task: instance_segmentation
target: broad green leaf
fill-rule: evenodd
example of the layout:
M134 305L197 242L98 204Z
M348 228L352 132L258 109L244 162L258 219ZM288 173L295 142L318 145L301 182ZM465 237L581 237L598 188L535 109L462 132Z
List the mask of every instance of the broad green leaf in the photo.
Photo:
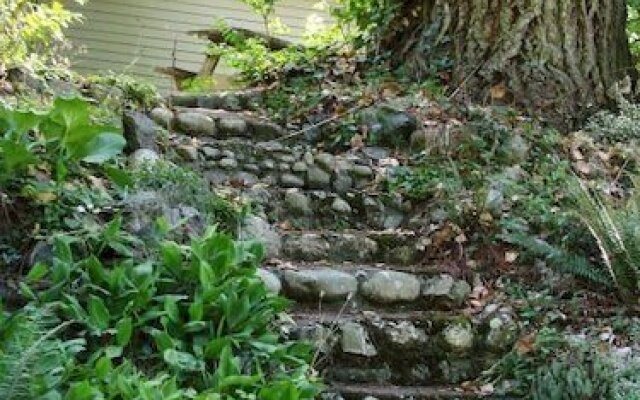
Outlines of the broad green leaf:
M201 299L196 299L189 307L189 312L190 320L193 321L200 321L203 319L204 311L204 305Z
M179 245L174 242L166 242L161 245L161 252L162 260L165 266L169 268L173 273L178 273L178 272L182 266L183 260L182 250Z
M106 357L101 357L96 363L95 370L97 377L102 380L106 379L113 367L112 363L110 358L105 356Z
M34 283L39 281L44 277L46 276L49 271L49 269L45 264L41 263L36 263L32 268L26 277L26 280L30 283Z
M204 361L199 360L190 353L182 352L172 349L164 351L163 356L166 363L172 366L181 370L192 371L200 371L204 369Z
M101 331L107 330L109 327L110 314L102 299L91 294L88 305L89 319L90 323L96 328Z
M103 398L98 390L94 388L89 381L82 381L84 382L74 383L69 390L66 395L65 400L95 400Z
M134 182L132 176L122 169L112 166L103 166L105 174L110 180L113 183L117 186L122 189L133 186Z
M133 326L131 318L127 317L128 318L121 319L116 325L116 341L119 346L124 347L128 345L132 335L133 330Z
M17 142L0 140L0 165L2 168L1 174L7 174L8 175L15 171L21 170L37 162L37 158L32 153L26 144Z
M220 390L224 390L229 388L238 387L248 387L252 386L256 384L260 381L260 376L246 376L238 375L236 376L229 376L225 377L218 383L217 388Z
M119 358L121 357L123 352L123 348L118 346L107 346L105 349L105 356L111 359Z
M126 141L122 135L117 133L105 132L92 139L85 147L83 150L83 154L82 161L89 163L101 164L121 154L126 145Z

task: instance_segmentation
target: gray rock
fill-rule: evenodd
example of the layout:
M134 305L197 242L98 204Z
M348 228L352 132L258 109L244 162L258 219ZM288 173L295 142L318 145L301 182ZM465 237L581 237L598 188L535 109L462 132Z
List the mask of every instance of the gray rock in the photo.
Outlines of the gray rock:
M518 338L519 332L518 324L510 313L496 313L493 317L488 320L485 328L487 332L485 339L485 343L488 349L496 353L501 353L510 349Z
M229 179L229 175L224 171L217 169L212 170L206 171L204 175L206 180L211 184L216 185L220 185L225 184L227 183Z
M314 157L316 163L324 170L330 173L334 171L336 166L335 158L332 154L322 152L318 154Z
M342 272L324 268L322 269L316 269L300 271L285 271L283 277L287 294L295 299L304 300L311 300L315 301L319 299L330 301L343 301L354 295L357 291L358 284L356 278L349 274Z
M442 332L442 337L447 348L454 352L467 352L473 348L475 337L470 321L455 321L446 326Z
M187 161L197 161L198 159L198 150L195 146L189 145L179 145L176 149L176 151L181 158Z
M256 174L260 173L261 170L259 166L255 164L251 163L249 164L244 165L244 169L249 172Z
M415 246L403 245L404 246L399 246L393 249L393 251L388 252L386 258L387 262L400 265L410 265L414 263L417 258L418 251Z
M276 166L275 161L274 161L270 159L266 159L268 160L264 160L261 164L262 167L267 170L274 170Z
M359 178L368 178L373 176L373 171L371 167L363 165L354 165L351 169L352 174L356 177Z
M336 177L333 182L333 186L334 190L338 193L343 194L347 192L352 188L354 183L352 178L350 176L343 173L339 173Z
M160 156L155 151L148 149L139 149L132 153L129 157L129 165L133 168L138 168L144 165L149 164L154 164L160 160Z
M241 97L233 93L224 93L221 95L222 101L221 107L226 110L235 111L240 111L243 109Z
M297 161L296 157L290 154L285 154L287 153L283 154L278 154L276 157L277 159L283 163L293 164L294 163Z
M389 106L383 105L368 108L360 112L358 116L360 124L367 126L370 138L385 146L395 146L408 144L412 133L417 129L418 123L415 117L403 111L397 110Z
M390 154L390 153L389 149L380 147L363 147L362 152L369 158L376 161L384 159L389 158Z
M278 294L282 291L282 284L279 278L273 273L267 270L261 268L256 271L257 276L262 280L268 290L273 293Z
M225 158L236 158L236 153L232 151L227 149L228 150L222 150L222 156Z
M521 163L527 160L529 156L530 147L530 143L519 134L514 134L516 135L512 135L508 144L507 153L513 163Z
M252 173L245 171L241 171L237 173L236 173L233 179L237 182L242 184L245 187L250 187L254 186L259 182L259 178L257 176Z
M142 113L134 111L125 111L123 118L124 136L127 142L126 151L132 152L138 149L148 149L158 152L158 147L156 142L160 128L154 121Z
M218 128L223 135L228 136L248 136L248 127L247 122L243 119L236 117L222 117L218 122Z
M253 132L253 137L260 140L270 140L278 138L285 135L285 130L281 127L273 122L261 120L256 120L251 122L251 128Z
M401 212L393 209L385 209L383 225L384 229L395 229L401 226L406 216Z
M284 201L287 212L290 212L294 215L310 215L314 212L311 207L309 198L303 193L296 191L286 191Z
M330 243L319 234L306 233L299 236L291 236L284 239L283 244L283 252L290 258L300 261L319 261L327 258L330 248Z
M332 258L336 260L356 262L368 262L373 260L379 249L378 243L372 239L358 235L350 234L343 234L336 238L332 246Z
M362 325L352 322L348 322L341 326L342 335L341 340L341 345L343 353L367 357L375 357L378 353L376 349L371 342L367 330Z
M420 282L415 276L405 273L393 271L382 271L376 273L362 285L362 292L365 297L374 302L386 304L400 302L409 302L417 300L420 295Z
M309 167L307 174L308 186L312 189L326 189L330 187L331 183L331 175L317 166L314 165Z
M269 141L267 142L260 142L256 144L256 149L261 152L270 153L281 152L286 150L285 146L280 142L274 141Z
M308 171L308 167L306 163L302 161L297 161L299 162L295 162L292 167L292 171L298 173L303 173Z
M170 96L170 102L173 106L182 107L198 107L198 96L191 94L181 94L179 95L174 95Z
M460 280L455 280L452 276L445 274L427 280L422 291L422 295L426 300L434 305L441 307L453 308L462 306L471 292L471 287L466 281Z
M243 239L251 239L261 241L265 246L267 257L276 258L280 256L282 248L282 240L276 229L264 219L256 216L250 216L245 219L240 232L240 237Z
M201 147L201 151L207 160L218 160L222 157L222 153L219 149L207 146Z
M282 162L278 164L278 170L282 172L287 172L291 170L291 165L287 163Z
M348 202L338 197L334 199L334 200L331 207L333 211L335 211L342 214L351 214L352 210L352 209Z
M424 330L416 327L411 321L391 322L393 321L387 323L383 330L385 336L391 344L405 349L409 347L418 347L424 345L428 340L428 336Z
M214 120L210 116L195 112L183 112L178 115L177 120L178 129L184 133L196 136L214 136L216 133L216 128Z
M325 354L330 354L339 340L337 333L332 329L317 323L311 326L306 326L301 329L299 337L312 343L313 347L318 351Z
M211 94L213 95L202 96L198 96L197 103L197 107L211 109L215 110L222 108L223 101L222 97L218 94Z
M280 178L280 182L283 188L300 188L304 187L305 183L303 179L295 175L288 173L284 173Z
M47 265L52 265L55 256L54 251L53 245L44 241L38 241L34 247L29 254L28 259L28 266L32 267L36 264L41 263Z
M174 114L171 110L161 107L157 107L150 112L150 116L153 121L164 128L169 129L173 122L174 118Z
M224 158L219 161L219 164L220 168L228 170L236 169L238 166L238 161L234 158Z

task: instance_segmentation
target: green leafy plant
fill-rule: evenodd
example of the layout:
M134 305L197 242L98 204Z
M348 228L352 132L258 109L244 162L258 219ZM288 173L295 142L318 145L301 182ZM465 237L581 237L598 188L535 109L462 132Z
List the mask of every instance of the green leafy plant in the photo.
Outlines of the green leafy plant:
M249 212L249 205L229 198L220 193L214 192L200 174L172 163L161 162L145 165L133 172L130 177L131 181L130 188L137 191L146 191L151 190L156 192L169 204L181 204L193 207L201 213L208 225L216 225L221 232L236 233L240 222Z
M43 289L33 290L23 286L24 293L38 305L59 304L60 318L77 322L86 328L77 332L87 343L88 362L73 374L66 394L80 392L107 394L109 388L106 382L113 369L135 369L145 376L173 376L171 380L154 378L172 390L193 389L195 398L233 399L251 396L268 399L313 399L320 387L310 378L311 347L303 343L283 341L276 332L274 322L277 315L285 309L287 302L269 293L256 274L256 267L263 257L262 245L251 242L235 242L227 236L211 230L186 246L168 241L143 251L144 258L135 257L140 252L121 230L121 220L116 218L97 234L77 236L60 235L54 240L55 256L50 266L36 265L26 278L33 283L47 283ZM99 374L89 374L85 369L90 369L94 362Z
M88 102L80 98L73 98L57 98L48 112L42 112L17 110L6 107L0 109L0 164L3 168L0 172L0 183L16 177L29 167L45 163L56 170L55 180L59 181L63 180L72 164L80 161L88 163L101 164L120 154L126 143L119 128L94 123L91 118L91 109Z
M72 321L61 322L46 308L27 307L21 311L9 316L0 316L0 384L0 397L9 400L30 400L36 398L50 398L60 386L64 379L65 367L72 362L73 357L83 350L85 345L84 340L60 340L61 333L70 328Z
M70 24L81 19L80 14L69 11L60 1L48 1L44 2L28 0L1 0L0 5L0 29L2 33L0 37L0 65L7 67L23 66L25 63L37 69L60 60L58 49L66 44L63 32ZM85 0L75 0L78 4L83 4Z
M101 102L118 102L120 108L138 108L149 109L157 105L160 101L161 97L154 85L139 78L120 73L111 72L101 75L93 75L86 78L86 83L89 87L89 91Z
M252 10L262 17L266 35L270 35L270 25L274 16L275 11L275 7L279 0L240 0L245 4L252 8Z

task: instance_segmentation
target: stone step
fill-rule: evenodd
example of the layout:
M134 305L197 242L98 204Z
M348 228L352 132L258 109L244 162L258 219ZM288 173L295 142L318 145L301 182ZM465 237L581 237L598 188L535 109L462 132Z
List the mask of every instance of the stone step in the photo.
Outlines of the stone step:
M219 139L242 138L267 141L277 139L284 136L288 133L284 128L268 119L257 116L249 112L214 110L202 108L194 108L174 107L173 109L163 108L153 109L150 114L151 119L164 128L194 137Z
M425 251L430 242L427 238L412 230L364 230L360 231L352 230L339 231L327 230L307 231L286 231L280 232L282 239L282 259L287 260L313 262L326 261L331 262L378 263L386 263L396 265L413 265L423 260Z
M364 400L374 398L380 400L405 400L409 399L416 400L459 400L466 399L470 400L479 399L497 399L500 397L490 396L485 396L456 387L446 386L407 386L381 385L343 384L335 383L330 385L330 392L338 394L346 400Z
M261 183L272 187L335 191L341 193L354 189L361 189L369 187L382 180L382 171L378 163L362 153L336 155L312 149L307 146L297 145L286 146L279 142L254 142L239 138L220 140L209 138L193 138L185 136L175 136L171 144L182 160L203 173L213 184L222 185L232 182L248 187Z
M465 280L458 280L450 275L441 273L438 267L400 266L352 264L303 264L286 262L261 270L262 275L273 290L281 292L284 296L300 303L316 305L320 302L330 305L340 305L348 300L350 308L355 310L372 309L391 309L395 311L408 310L454 310L463 307L471 292L471 287Z
M295 311L290 315L297 324L288 331L292 337L310 340L318 350L317 366L326 373L327 379L334 382L397 385L457 384L478 378L481 372L489 368L509 350L518 337L517 326L511 313L507 310L498 310L484 315L468 316L458 312L393 312L379 313L369 312L353 313L348 310L343 312L329 311Z
M338 193L332 190L319 190L285 189L257 185L253 187L236 190L236 194L250 202L258 214L267 219L270 223L295 229L355 229L359 230L368 229L382 230L387 229L396 229L407 225L411 222L415 223L405 205L402 196L371 190L363 190L351 189L342 193ZM424 226L424 219L420 219L419 226Z
M263 96L264 90L258 89L249 89L230 92L222 92L203 95L198 95L183 93L173 95L168 98L168 103L175 107L200 108L219 110L237 111L248 110L255 110L257 105L261 103Z

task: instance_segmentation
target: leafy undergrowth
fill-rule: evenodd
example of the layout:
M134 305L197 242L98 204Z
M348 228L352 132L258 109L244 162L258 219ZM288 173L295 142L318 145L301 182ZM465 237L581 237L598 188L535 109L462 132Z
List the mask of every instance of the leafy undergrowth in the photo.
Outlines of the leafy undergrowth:
M287 301L269 292L255 272L263 258L262 244L232 239L247 206L215 193L194 173L167 162L125 165L121 153L126 143L119 128L100 123L104 115L83 98L57 98L50 109L39 112L4 107L0 113L0 192L2 199L0 222L3 285L0 306L0 399L243 399L313 399L322 388L311 366L312 350L306 343L288 340L280 333L278 321L288 306ZM180 210L190 207L187 217L174 220L165 219L165 211ZM148 219L137 220L135 205L146 208L140 214Z

